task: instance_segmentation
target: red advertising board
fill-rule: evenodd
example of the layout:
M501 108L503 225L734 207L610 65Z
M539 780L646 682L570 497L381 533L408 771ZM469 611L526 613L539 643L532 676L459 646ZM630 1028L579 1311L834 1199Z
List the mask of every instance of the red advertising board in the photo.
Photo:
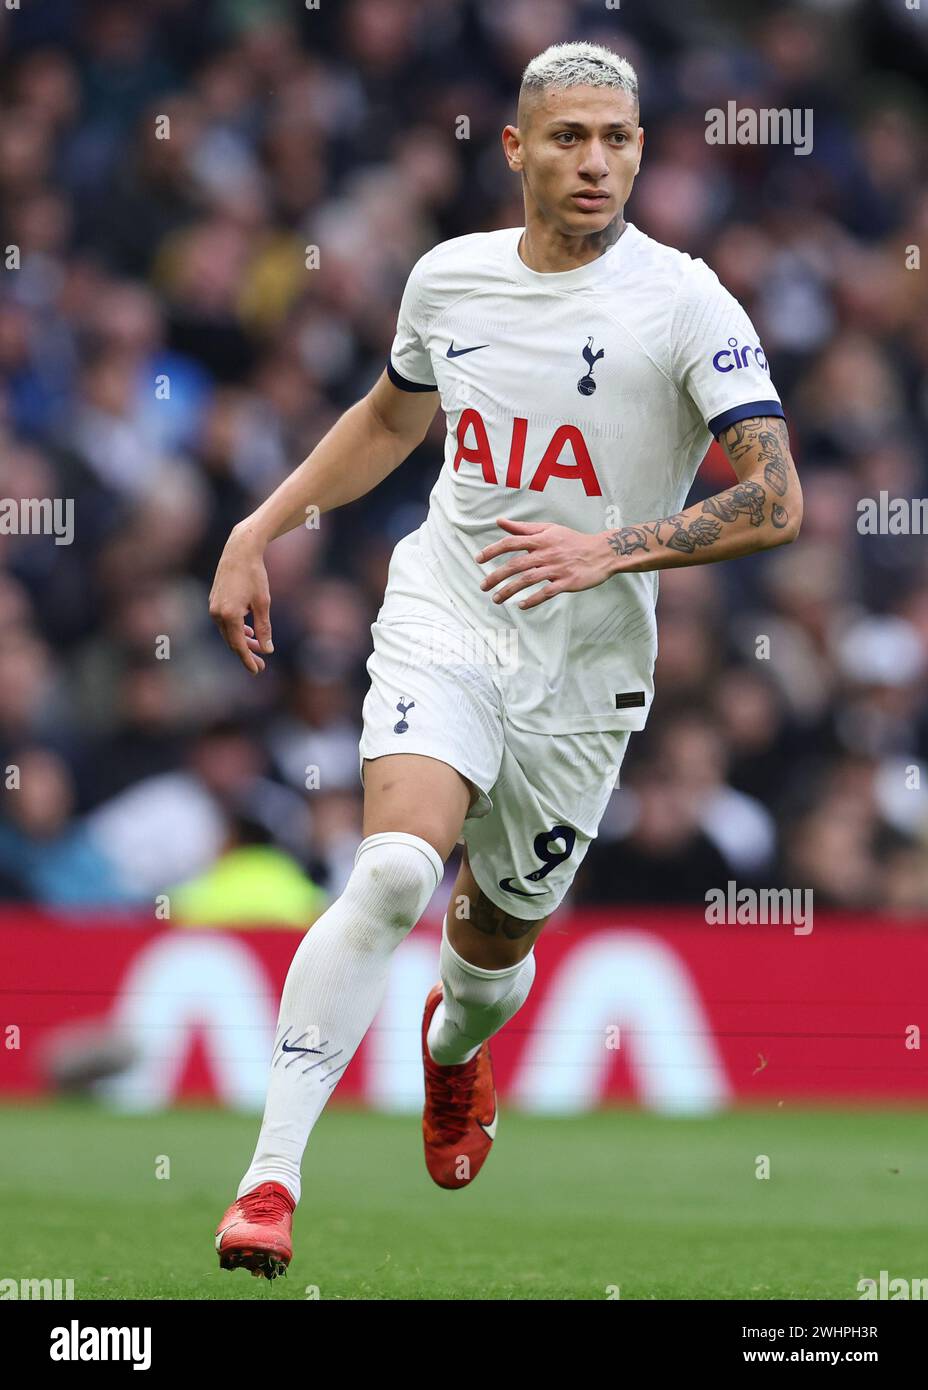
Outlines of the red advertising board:
M525 1006L493 1043L499 1093L511 1104L553 1113L577 1111L611 1101L635 1102L661 1111L702 1113L740 1102L856 1100L916 1103L928 1099L928 1063L920 1044L928 1023L928 930L817 914L814 931L801 935L786 925L707 926L695 912L622 909L562 916L536 946L537 981ZM100 1094L113 1104L139 1110L203 1096L243 1108L261 1107L282 982L299 939L299 933L261 930L193 931L132 923L60 922L35 913L0 914L0 1095L25 1096L47 1090L50 1072L86 1045L88 1034L120 1043L128 1065L99 1084ZM385 1003L339 1087L336 1097L393 1109L414 1108L421 1092L418 1026L425 993L437 976L439 930L435 922L422 922L396 953Z

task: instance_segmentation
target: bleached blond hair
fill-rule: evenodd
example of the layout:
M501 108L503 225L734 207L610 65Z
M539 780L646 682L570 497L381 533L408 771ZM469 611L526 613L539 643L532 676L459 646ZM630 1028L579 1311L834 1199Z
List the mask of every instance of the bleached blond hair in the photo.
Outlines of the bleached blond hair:
M548 88L567 88L582 85L619 89L627 92L638 105L638 81L636 72L627 60L604 46L583 41L575 41L552 45L532 59L524 70L520 90L520 101L524 95L539 93Z

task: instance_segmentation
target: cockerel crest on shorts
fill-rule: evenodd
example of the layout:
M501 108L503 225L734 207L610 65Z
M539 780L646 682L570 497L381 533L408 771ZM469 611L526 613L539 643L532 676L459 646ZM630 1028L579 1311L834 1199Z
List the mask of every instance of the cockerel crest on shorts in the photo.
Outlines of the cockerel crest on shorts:
M409 709L415 707L415 701L401 696L396 706L402 717L394 726L394 732L398 734L408 731L409 725L405 718L405 716Z

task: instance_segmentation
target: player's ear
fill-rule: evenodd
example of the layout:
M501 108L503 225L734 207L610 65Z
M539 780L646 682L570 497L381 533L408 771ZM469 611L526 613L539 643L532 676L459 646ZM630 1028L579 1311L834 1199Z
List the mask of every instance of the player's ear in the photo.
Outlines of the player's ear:
M507 160L512 170L522 170L521 141L518 128L507 124L502 134L502 142Z

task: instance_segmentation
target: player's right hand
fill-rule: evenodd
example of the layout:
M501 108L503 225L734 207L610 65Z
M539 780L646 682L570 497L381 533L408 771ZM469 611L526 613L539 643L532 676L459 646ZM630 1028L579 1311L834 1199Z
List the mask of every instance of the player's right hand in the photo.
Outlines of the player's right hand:
M269 584L262 551L256 547L253 541L233 531L226 543L216 571L209 599L209 613L219 628L227 644L238 656L247 670L256 675L265 669L266 664L260 653L273 653L273 646L269 614L270 604ZM253 615L253 628L245 621L249 613Z

